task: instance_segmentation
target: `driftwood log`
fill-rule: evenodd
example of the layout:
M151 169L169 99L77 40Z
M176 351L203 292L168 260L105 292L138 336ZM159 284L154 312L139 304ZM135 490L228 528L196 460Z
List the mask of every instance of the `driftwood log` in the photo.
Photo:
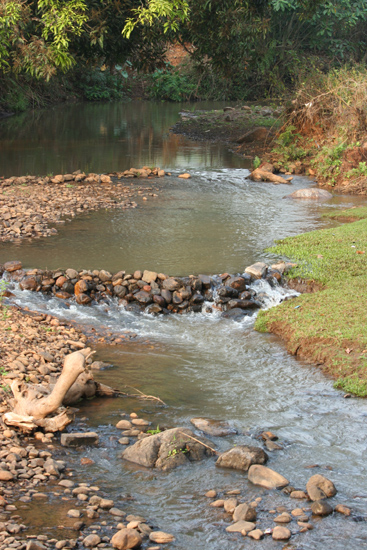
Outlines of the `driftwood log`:
M26 433L42 427L45 431L52 432L62 430L74 419L74 410L65 409L65 406L74 404L83 398L88 398L98 395L116 396L118 392L93 380L93 376L86 369L86 361L92 352L88 347L70 354L65 358L63 369L56 383L47 388L40 385L34 385L18 380L12 382L11 387L14 397L11 404L13 411L3 414L3 422L9 426L15 427Z

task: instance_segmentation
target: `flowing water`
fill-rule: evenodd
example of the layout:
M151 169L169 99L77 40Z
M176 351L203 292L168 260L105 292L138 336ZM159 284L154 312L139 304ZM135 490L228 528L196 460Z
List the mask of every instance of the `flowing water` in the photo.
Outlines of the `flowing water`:
M58 300L16 290L17 303L92 327L103 327L118 333L134 331L138 338L119 347L97 346L97 358L112 363L115 367L95 374L99 381L117 387L132 386L147 394L157 395L168 404L164 408L134 399L94 400L81 406L76 427L98 430L101 440L99 447L72 452L67 459L73 462L81 481L90 481L109 492L117 505L127 511L142 514L162 529L175 534L176 542L169 546L176 549L281 548L282 544L267 540L260 543L226 533L223 513L210 507L204 493L213 487L220 491L240 489L247 501L264 495L259 510L261 528L272 527L272 520L264 511L284 504L291 510L300 504L276 492L270 494L249 484L245 474L215 468L214 459L188 465L168 473L145 470L124 462L120 458L119 432L114 427L122 413L135 411L152 422L153 427L190 426L190 418L200 416L227 420L239 434L212 440L220 451L242 443L259 444L255 437L261 430L270 429L278 435L284 449L271 454L269 466L286 476L296 488L302 488L313 473L322 473L333 480L339 492L334 501L351 505L353 518L331 516L316 523L314 531L291 538L298 548L313 549L367 548L366 504L367 500L365 427L367 412L366 401L343 398L319 369L289 356L278 338L253 331L253 317L236 322L221 318L217 313L161 317L128 313L114 304L88 308L74 305L67 309ZM173 171L191 169L192 179L184 182L175 177L154 182L160 189L159 196L131 211L98 212L82 216L61 228L55 237L19 245L1 244L0 262L14 258L21 259L26 267L78 267L115 270L153 269L176 275L227 272L241 273L247 265L260 259L270 261L275 258L263 249L275 239L327 225L319 216L326 209L359 203L349 197L336 197L328 203L320 205L282 199L289 191L288 187L252 183L245 179L248 166L217 145L189 142L166 133L182 106L130 105L93 106L92 132L79 132L72 141L66 127L77 114L77 109L65 110L65 138L61 130L63 124L55 113L41 115L50 121L43 135L32 120L28 127L39 136L44 135L45 153L36 151L32 161L42 173L54 162L54 173L86 167L82 151L91 151L91 170L106 171L153 163ZM14 158L22 151L29 164L30 135L16 135L13 148ZM281 291L261 283L268 296L268 308L283 299ZM292 190L313 184L306 178L295 178ZM87 456L95 462L84 471L80 465L81 456ZM74 164L63 157L65 151L75 148ZM131 141L118 147L122 127ZM35 508L27 504L28 521L32 524ZM117 113L125 113L126 125L115 119ZM133 123L143 119L140 135ZM10 161L6 168L7 176L14 172ZM135 500L124 502L125 494L131 494ZM305 467L316 464L317 468L310 470ZM112 156L103 157L107 149Z

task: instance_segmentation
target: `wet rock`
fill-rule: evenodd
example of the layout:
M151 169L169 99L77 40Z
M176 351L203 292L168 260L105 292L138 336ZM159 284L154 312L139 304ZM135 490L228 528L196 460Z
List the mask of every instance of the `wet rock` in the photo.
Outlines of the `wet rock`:
M225 436L236 433L236 430L230 427L228 423L224 421L202 418L192 418L190 421L195 427L210 436L216 437L220 437Z
M221 499L219 499L215 501L210 504L211 507L217 508L224 507L224 504L225 500Z
M70 480L64 479L66 480L61 480L58 484L58 485L66 488L70 488L74 487L75 484L76 483Z
M245 273L247 273L252 276L251 277L255 279L259 279L266 275L267 269L267 265L262 262L258 262L254 264L250 266L249 266L245 269Z
M199 279L204 289L210 289L212 284L212 280L210 276L200 274L199 276L198 274L198 279Z
M102 282L103 283L107 282L112 280L112 274L109 272L105 270L101 270L100 272L99 270L99 278Z
M151 303L153 298L152 299L152 295L149 293L144 291L140 291L135 294L135 299L140 303L144 305L147 305Z
M98 506L102 509L106 510L110 510L114 505L114 501L111 499L106 499L102 498L99 502Z
M254 530L249 532L247 535L254 540L260 540L263 538L264 534L260 529L256 529Z
M271 469L261 465L252 465L249 469L248 474L248 478L253 484L258 485L264 487L268 489L277 489L282 488L288 485L289 481L285 477Z
M127 292L127 291L126 287L120 285L116 285L115 287L114 285L114 293L117 297L122 298L124 298Z
M208 498L215 498L217 495L217 491L215 490L210 490L204 495Z
M144 419L139 418L135 418L130 422L135 426L149 426L150 424L150 422Z
M237 289L233 288L230 286L225 285L218 290L218 296L221 298L237 298L239 294L239 292Z
M268 458L267 454L260 447L241 445L239 445L223 453L222 453L216 462L216 466L235 469L238 470L247 471L251 465L258 464L264 464L267 462Z
M194 437L206 445L213 447L212 443L204 438L196 438L191 430L183 428L174 428L151 436L141 440L126 449L122 454L122 458L140 465L151 468L155 467L164 470L172 469L189 461L194 461L201 460L207 456L211 456L215 453L208 448L192 439Z
M221 317L235 321L239 321L245 317L246 315L246 311L237 307L223 312L221 315Z
M45 550L46 547L40 542L36 540L30 540L27 544L26 546L26 550Z
M73 518L77 518L81 517L81 511L76 509L71 509L67 512L67 516Z
M234 511L238 503L237 498L231 498L224 501L224 508L225 512L232 514L233 514Z
M241 292L245 291L247 287L247 283L245 279L242 277L232 277L226 281L226 285L231 287L235 289L239 292Z
M268 451L273 452L277 450L283 450L283 447L275 442L270 440L266 440L265 443L265 445Z
M130 421L126 420L121 420L116 424L116 428L119 429L123 430L127 430L132 428L132 424Z
M173 542L175 539L173 535L160 531L154 531L150 533L149 538L150 541L160 544L165 544L171 542Z
M296 499L307 499L307 496L305 492L300 490L295 490L297 491L293 491L290 493L290 497Z
M298 190L287 196L287 198L298 199L326 200L332 198L332 194L326 190L314 188L307 188Z
M76 298L76 302L81 305L87 305L91 303L92 301L92 299L88 295L84 293L80 293Z
M73 269L67 269L65 273L68 278L68 279L73 280L73 279L77 279L79 275L77 271Z
M83 541L83 545L87 548L93 548L97 546L97 545L101 543L101 538L96 534L89 534Z
M273 530L272 537L274 540L279 541L286 541L290 539L291 537L291 532L288 528L281 526L276 526Z
M78 296L83 293L86 293L88 290L89 289L88 284L85 280L81 279L75 284L74 288L74 292L76 296Z
M167 291L173 292L179 289L182 285L181 283L174 278L171 277L164 280L162 285L164 290L169 290Z
M256 528L256 524L254 523L241 520L230 525L226 528L226 531L230 533L238 532L241 533L244 531L249 532L255 529Z
M242 503L235 508L233 516L233 521L238 522L236 521L241 521L241 520L249 522L255 522L256 520L257 515L256 510L247 504L246 503Z
M99 438L98 434L94 432L78 432L80 433L74 432L76 433L65 433L61 434L61 445L63 446L70 447L86 445L93 445L98 444Z
M316 474L310 478L306 485L306 489L309 496L311 500L315 501L332 497L337 493L336 489L333 483L328 479L320 474Z
M346 516L350 516L351 514L351 510L347 506L340 504L339 504L335 507L335 511L342 514Z
M119 517L121 518L126 516L126 513L123 511L115 507L113 507L109 509L109 513L114 516Z
M4 267L5 271L9 272L13 272L22 269L22 263L19 261L9 261L4 264Z
M20 286L21 290L26 290L35 291L38 287L40 283L40 278L35 276L30 275L25 277L24 277L20 283L19 284L19 288Z
M156 281L158 274L155 272L145 270L142 276L142 280L147 283L149 284Z
M111 539L111 543L113 547L119 550L126 550L140 547L143 541L141 535L134 529L129 529L125 528L127 529L122 529L115 534Z
M321 517L327 516L333 513L333 508L326 502L322 500L312 502L311 506L312 514L318 516L323 516Z
M288 523L292 521L291 515L286 512L284 512L275 518L274 519L275 522L280 523Z

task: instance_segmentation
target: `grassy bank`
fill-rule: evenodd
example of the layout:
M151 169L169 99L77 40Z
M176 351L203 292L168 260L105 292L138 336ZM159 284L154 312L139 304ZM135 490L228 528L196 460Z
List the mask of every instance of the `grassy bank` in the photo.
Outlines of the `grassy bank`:
M273 332L285 340L290 353L311 361L322 367L325 373L336 379L335 387L359 396L367 396L367 311L366 304L367 272L367 208L360 208L338 213L343 218L360 216L360 220L334 228L315 231L279 241L271 251L296 261L299 265L289 274L290 280L305 279L323 284L322 290L312 293L301 294L296 300L288 301L273 309L260 312L256 324L256 330Z

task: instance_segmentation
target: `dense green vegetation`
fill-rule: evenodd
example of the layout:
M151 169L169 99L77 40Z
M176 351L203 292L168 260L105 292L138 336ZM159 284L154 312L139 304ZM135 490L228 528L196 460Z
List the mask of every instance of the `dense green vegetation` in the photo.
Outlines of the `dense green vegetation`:
M79 86L81 96L91 100L117 98L127 84L126 79L120 78L114 67L119 66L129 71L129 79L136 74L147 74L158 68L164 72L156 73L150 88L152 97L175 100L191 97L206 98L246 99L287 93L299 83L312 67L322 72L349 62L365 63L367 47L367 4L363 0L198 0L37 0L0 0L0 85L3 105L14 88L17 96L20 87L26 97L28 89L32 90L28 103L38 96L39 88L35 80L60 82L61 75L66 73L68 82L63 85L74 93L75 76L82 72ZM164 65L164 55L166 44L173 41L190 44L191 60L181 72ZM96 73L101 67L118 76L118 83ZM12 103L20 108L28 102L13 99ZM110 94L99 88L103 87L112 90ZM9 86L9 80L16 82L15 86ZM82 89L85 81L88 90Z
M365 300L367 281L367 218L353 223L331 228L307 233L280 241L271 250L277 254L298 261L298 266L289 273L289 278L315 281L323 285L323 289L313 293L303 294L295 300L285 302L278 307L259 314L256 327L260 331L270 331L275 332L287 340L289 351L323 365L326 372L337 379L336 387L361 396L367 396L367 311L365 307ZM349 213L352 218L359 209L351 209ZM340 212L341 216L348 217L345 212Z

